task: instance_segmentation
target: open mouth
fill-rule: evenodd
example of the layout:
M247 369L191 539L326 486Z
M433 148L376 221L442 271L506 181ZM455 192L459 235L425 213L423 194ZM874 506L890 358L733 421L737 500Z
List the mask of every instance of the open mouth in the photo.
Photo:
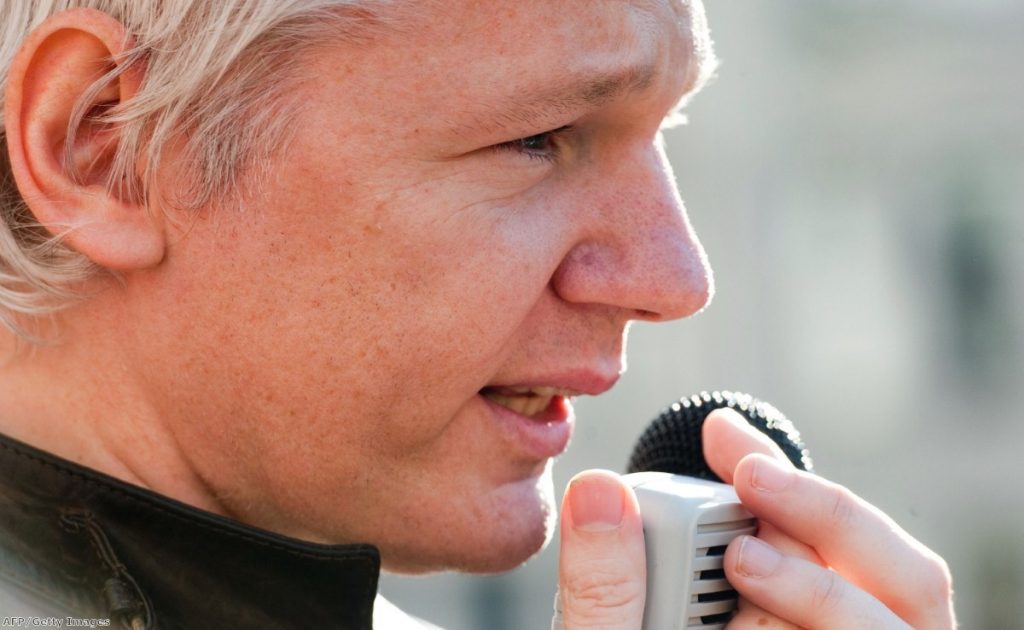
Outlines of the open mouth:
M552 405L556 398L569 398L577 393L566 389L551 387L496 387L488 386L479 391L482 396L495 403L520 415L535 419L539 419Z

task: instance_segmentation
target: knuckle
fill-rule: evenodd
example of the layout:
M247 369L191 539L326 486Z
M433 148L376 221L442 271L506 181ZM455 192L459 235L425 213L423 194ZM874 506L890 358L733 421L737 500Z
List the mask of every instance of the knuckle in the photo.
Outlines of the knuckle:
M852 525L856 519L856 503L851 492L844 487L840 486L835 486L830 490L829 505L829 509L827 513L827 517L830 527L845 529Z
M825 569L816 580L810 592L812 610L819 614L831 612L840 608L845 592L844 584L836 573Z
M584 623L588 620L604 622L610 617L616 616L618 612L630 612L643 604L643 585L635 579L618 573L603 571L588 571L563 579L563 602L567 615L571 614L577 623Z

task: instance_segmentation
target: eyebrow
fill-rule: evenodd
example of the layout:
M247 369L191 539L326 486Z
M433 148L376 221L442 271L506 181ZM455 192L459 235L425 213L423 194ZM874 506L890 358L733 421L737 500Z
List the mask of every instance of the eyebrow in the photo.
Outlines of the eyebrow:
M523 90L516 93L503 103L500 110L488 112L487 118L477 121L482 127L504 127L521 124L526 125L585 108L596 108L631 92L642 92L651 86L657 74L656 66L647 64L628 67L622 70L593 74L577 73L556 78L550 85L557 86Z
M617 73L590 78L579 81L569 89L569 94L574 95L586 104L593 106L599 106L615 98L624 93L633 91L640 92L644 91L652 84L656 74L656 69L650 65L644 65L626 69ZM555 95L555 100L560 97Z

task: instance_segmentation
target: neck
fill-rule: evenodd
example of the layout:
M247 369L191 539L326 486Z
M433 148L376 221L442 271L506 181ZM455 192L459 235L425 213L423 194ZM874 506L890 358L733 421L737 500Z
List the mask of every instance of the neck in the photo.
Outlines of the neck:
M0 432L43 450L130 483L216 513L223 513L210 491L192 469L155 400L139 377L129 353L130 340L74 325L78 320L119 327L117 322L93 315L77 318L62 316L57 323L59 336L43 345L18 344L16 338L4 329L0 335Z

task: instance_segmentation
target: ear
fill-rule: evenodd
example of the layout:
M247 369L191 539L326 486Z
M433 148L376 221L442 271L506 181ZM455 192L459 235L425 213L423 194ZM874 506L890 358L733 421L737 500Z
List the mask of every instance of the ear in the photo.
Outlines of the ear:
M129 46L124 27L107 14L89 9L71 9L50 17L28 36L12 63L6 87L5 125L11 166L18 189L38 222L53 234L62 236L64 242L102 267L121 271L155 266L164 256L165 236L160 217L146 211L145 202L122 197L120 186L108 191L106 184L118 138L116 126L97 122L94 115L131 98L138 91L142 71L134 68L122 73L85 105L86 116L77 124L73 138L69 138L69 129L76 106L96 80L114 68L119 55Z

